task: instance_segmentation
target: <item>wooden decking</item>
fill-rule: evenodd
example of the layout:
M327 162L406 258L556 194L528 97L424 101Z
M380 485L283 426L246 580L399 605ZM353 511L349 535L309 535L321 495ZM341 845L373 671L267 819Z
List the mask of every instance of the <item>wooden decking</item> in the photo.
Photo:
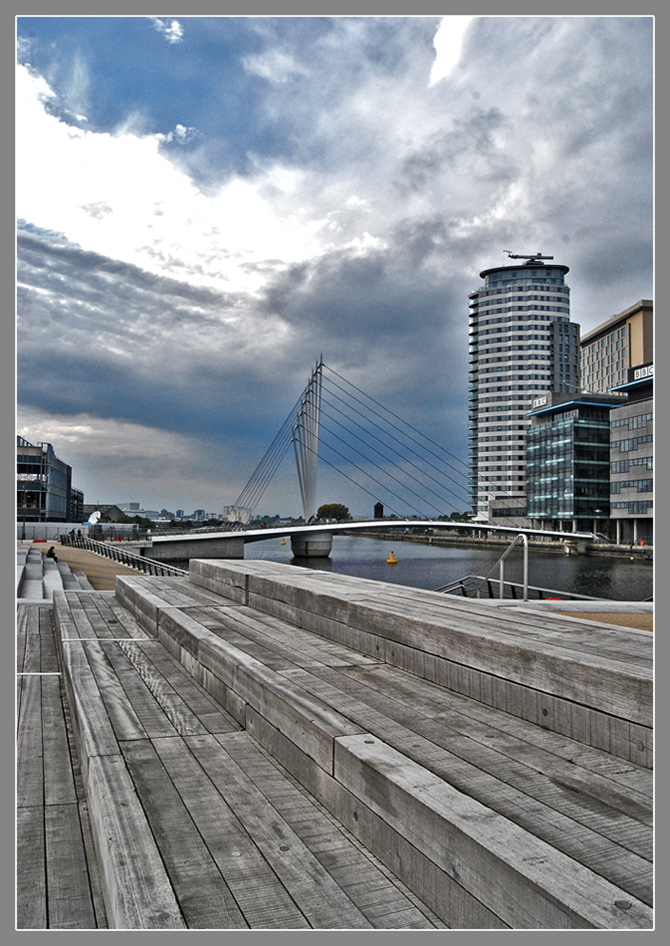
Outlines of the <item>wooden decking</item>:
M624 737L607 738L617 753L593 746L592 726L636 734L649 729L646 705L651 654L640 633L546 615L502 615L399 590L263 563L192 566L192 579L119 577L116 592L67 591L54 595L55 642L49 607L19 607L18 763L18 928L281 929L591 928L648 929L652 926L652 775L648 750L636 749L645 764L625 758ZM600 691L597 672L585 687L586 707L563 693L559 669L593 665L605 640L611 654L599 670L606 687L615 667L638 683L630 702ZM425 650L417 646L417 629L402 611L409 603L425 625L438 626L441 641L455 615L460 635L471 625L474 658L468 668L460 636L460 677L450 665L448 682L427 630ZM533 687L535 705L524 713L514 668L534 647L541 653L552 693ZM541 712L546 700L572 705L578 728L569 736ZM496 644L498 683L487 691L480 624ZM472 694L472 673L478 674L479 699Z
M77 753L74 745L55 642L51 605L45 603L19 607L17 623L17 856L17 900L16 923L18 929L72 929L107 928L107 922Z
M19 618L18 759L18 884L17 925L19 929L104 929L108 924L101 888L105 891L114 927L153 929L437 929L446 925L293 779L186 673L160 643L151 639L115 601L112 593L67 593L69 609L81 638L61 646L77 650L90 669L91 679L82 683L80 715L97 747L84 761L85 777L94 790L85 795L73 740L68 740L68 702L63 695L49 608L21 607ZM93 833L113 833L114 845L98 837L103 859L97 858L88 821L93 819Z

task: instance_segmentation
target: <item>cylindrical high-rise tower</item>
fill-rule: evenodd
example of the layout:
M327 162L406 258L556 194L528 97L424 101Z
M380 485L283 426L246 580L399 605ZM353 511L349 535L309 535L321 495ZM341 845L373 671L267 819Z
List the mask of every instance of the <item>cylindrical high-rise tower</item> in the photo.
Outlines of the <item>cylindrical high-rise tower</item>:
M543 262L552 259L539 253L532 256L509 255L513 259L524 259L526 263L490 268L479 273L485 285L470 294L469 339L470 364L469 397L469 480L471 511L481 522L491 518L490 503L497 500L497 516L526 517L526 432L533 399L551 390L575 392L579 389L579 326L570 322L569 290L564 281L570 267Z

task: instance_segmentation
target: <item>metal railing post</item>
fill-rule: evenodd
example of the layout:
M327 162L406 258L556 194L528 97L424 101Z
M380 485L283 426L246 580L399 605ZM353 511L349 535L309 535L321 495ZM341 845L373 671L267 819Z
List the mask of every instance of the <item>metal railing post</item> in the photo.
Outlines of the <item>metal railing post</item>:
M523 558L523 601L528 602L528 573L529 553L528 536L524 533L522 537L524 549Z
M500 575L499 598L504 599L504 561L520 539L523 543L524 548L523 565L523 600L528 601L528 536L524 533L519 533L504 552L500 558L492 567L489 572L481 581L476 591L476 596L480 598L480 588L485 584L488 586L490 599L494 597L490 580L490 576L499 565Z

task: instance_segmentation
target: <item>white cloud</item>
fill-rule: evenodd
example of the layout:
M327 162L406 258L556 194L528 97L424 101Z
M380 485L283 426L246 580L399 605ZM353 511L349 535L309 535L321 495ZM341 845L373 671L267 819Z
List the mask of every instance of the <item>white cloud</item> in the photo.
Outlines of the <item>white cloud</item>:
M153 24L155 29L161 33L170 44L174 44L180 42L183 37L183 29L178 20L173 19L169 21L164 20L158 17L149 17Z
M443 18L439 26L433 41L436 53L436 57L431 70L429 85L433 86L443 78L448 78L460 60L465 34L474 16L449 15Z
M270 258L286 265L321 253L318 235L325 221L312 218L311 209L293 198L301 176L276 166L259 170L255 178L233 178L213 195L202 194L187 176L159 151L164 135L140 136L126 127L113 134L92 132L67 125L46 111L43 102L55 98L45 81L19 66L17 78L17 216L40 227L63 233L70 241L107 256L140 266L153 273L174 276L195 284L231 290L256 291L261 284L259 274L249 268L248 263ZM194 130L179 125L171 135L184 141ZM284 186L291 210L283 205Z
M273 83L284 83L294 77L307 74L307 70L295 61L292 57L277 49L273 49L262 54L244 57L242 62L246 70L268 80Z

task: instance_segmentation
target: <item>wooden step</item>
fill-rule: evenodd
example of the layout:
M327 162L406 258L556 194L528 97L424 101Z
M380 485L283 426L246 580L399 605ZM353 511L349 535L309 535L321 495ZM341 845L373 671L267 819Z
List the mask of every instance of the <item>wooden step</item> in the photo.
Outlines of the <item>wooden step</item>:
M640 766L616 764L634 773L639 791L627 801L630 781L611 778L603 762L611 757L476 700L464 698L457 687L438 686L426 675L433 713L392 707L393 692L380 699L366 684L388 666L389 651L397 646L398 629L391 632L391 643L378 633L367 639L384 643L383 658L371 657L372 648L353 649L342 642L345 632L325 638L267 613L273 609L264 597L260 611L243 604L255 594L254 580L268 563L248 563L254 568L215 569L226 574L231 598L217 605L199 602L181 585L172 598L169 578L156 585L132 576L117 579L118 600L129 603L144 624L280 763L411 886L449 925L493 928L499 926L647 928L651 921L651 773ZM476 804L479 819L510 840L511 861L496 863L502 852L493 843L465 884L461 867L436 856L427 839L454 835L456 845L466 844L447 814L455 798ZM396 767L405 767L418 786L444 784L447 800L437 806L447 822L440 827L420 796L407 803L422 826L402 830L393 777ZM316 594L328 622L338 607L332 584L297 571L298 592L318 614L309 592ZM343 614L353 601L373 600L377 617L382 610L382 590L353 582L346 590L336 625L344 627ZM280 603L290 598L294 571L269 568ZM591 911L576 886L562 883L568 869L599 896ZM473 880L482 871L510 880L510 890L492 889L488 879ZM354 746L356 777L351 779L338 764ZM466 705L458 732L449 724L455 699ZM410 694L416 675L396 667L393 671ZM528 861L549 866L541 881L526 870ZM351 683L365 677L367 695L352 699ZM415 626L413 671L418 671L421 643ZM397 599L387 613L387 620L396 629ZM529 913L517 912L518 900L527 900ZM434 647L435 630L426 635L427 647ZM366 758L368 744L381 754ZM536 739L545 748L529 753ZM504 752L488 743L505 742ZM484 729L477 713L487 713ZM367 792L380 803L371 805Z

